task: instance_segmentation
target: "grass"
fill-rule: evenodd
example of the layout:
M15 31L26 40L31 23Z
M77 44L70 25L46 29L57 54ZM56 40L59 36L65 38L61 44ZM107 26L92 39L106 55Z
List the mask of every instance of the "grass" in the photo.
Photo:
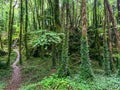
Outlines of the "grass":
M7 55L5 56L0 57L0 90L4 90L5 87L8 83L9 78L10 79L12 73L12 69L11 66L7 66L6 64L7 60ZM11 60L10 65L13 63L16 58L16 53L13 51L12 50L11 56Z
M8 83L8 81L10 78L12 70L11 68L8 68L4 69L0 69L0 90L5 90L2 88L6 88L5 87Z
M22 78L24 79L22 80L23 82L22 81L23 85L26 85L40 81L46 76L48 76L52 73L50 72L51 68L51 61L45 58L44 59L38 58L30 58L30 59L26 61L25 60L23 65L22 68L22 73L23 77Z

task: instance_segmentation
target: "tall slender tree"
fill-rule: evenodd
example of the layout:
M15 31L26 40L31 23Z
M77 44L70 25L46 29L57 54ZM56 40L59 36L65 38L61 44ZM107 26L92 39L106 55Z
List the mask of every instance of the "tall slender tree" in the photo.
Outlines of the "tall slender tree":
M81 58L80 73L80 77L84 79L91 78L93 78L93 73L90 62L89 53L88 43L87 32L87 13L86 0L82 0L82 8L81 6L82 10L82 30L81 45L81 52L80 50L81 54Z
M110 4L108 0L105 0L106 7L109 13L109 16L111 20L112 25L114 28L114 32L116 37L117 43L118 53L120 53L120 40L119 36L120 36L116 26L116 24L113 13L112 14L112 10ZM120 77L120 57L118 57L119 59L119 64L118 67L119 65L119 70L118 74Z
M62 50L61 61L60 65L61 65L58 72L58 77L66 77L70 74L69 71L68 63L69 59L68 53L69 51L69 22L70 22L69 18L70 20L69 16L70 12L69 7L69 0L67 0L66 4L65 2L66 8L66 28L63 23L62 25L62 28L65 35L64 39L63 40ZM64 23L63 20L62 22Z
M109 59L110 55L109 57L108 43L107 32L106 28L107 22L107 17L108 13L106 9L106 5L104 0L104 11L105 15L104 26L104 35L103 40L104 38L103 42L104 40L103 44L104 48L104 61L105 71L105 75L110 75L110 57Z
M11 50L12 42L12 27L11 29L12 25L12 4L13 0L10 0L10 4L9 13L9 19L8 32L8 58L7 65L11 64L10 63Z
M22 36L23 24L23 0L20 0L20 26L19 39L19 48L20 60L20 64L22 64Z
M28 52L28 47L27 40L28 36L27 38L27 33L28 29L27 31L28 27L28 0L25 0L26 13L25 16L25 43L26 55L26 59L30 58L29 57Z
M118 22L120 25L120 0L117 0L117 4L118 12Z

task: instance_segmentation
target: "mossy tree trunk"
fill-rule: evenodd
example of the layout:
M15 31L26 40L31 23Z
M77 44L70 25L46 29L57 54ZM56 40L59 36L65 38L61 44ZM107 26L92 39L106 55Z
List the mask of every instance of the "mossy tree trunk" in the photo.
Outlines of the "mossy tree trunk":
M65 29L63 24L62 26L62 30L63 29L65 30L63 31L65 35L65 37L63 39L62 51L61 60L60 67L58 73L58 77L65 77L69 76L70 72L69 74L69 69L68 64L69 58L68 54L69 48L69 16L70 12L69 7L69 0L66 1L68 2L64 5L66 5L66 27ZM62 22L64 22L63 20ZM63 5L63 7L64 7L64 6Z
M1 33L0 35L0 46L2 50L3 48L2 37Z
M54 17L54 26L55 32L60 32L61 30L60 18L59 14L60 15L59 1L60 0L54 0L54 12L55 10ZM52 66L53 68L56 67L56 59L57 61L56 52L57 54L56 50L57 52L55 44L52 44Z
M82 0L82 30L81 45L81 51L80 49L81 57L80 72L80 78L85 79L91 78L92 80L93 76L93 73L90 62L89 53L88 43L87 32L87 13L86 0Z
M117 0L117 4L118 12L118 22L120 25L120 0Z
M104 11L105 15L104 26L104 38L103 36L104 42L103 41L104 51L104 57L103 55L105 69L105 75L110 75L110 59L108 45L108 41L106 27L107 21L107 17L108 13L106 9L106 5L104 1Z
M13 0L10 0L10 4L9 15L9 19L8 32L8 56L7 65L10 65L10 61L11 53L12 39L12 4Z
M22 64L22 36L23 24L23 0L20 0L20 26L19 39L19 48L20 60L20 64Z
M108 11L109 14L108 14L111 21L112 25L114 28L114 32L116 37L117 43L118 52L120 55L120 40L119 36L120 36L116 26L116 24L112 10L108 0L105 0L106 7ZM118 74L120 77L120 56L118 57L119 59L118 63L119 62L118 68L119 66L118 70L119 68Z
M25 13L26 11L25 16L25 36L24 41L25 39L24 43L25 42L26 56L26 60L27 59L29 58L28 51L29 53L28 48L27 37L28 39L27 35L28 27L28 0L25 0L25 9L26 7Z

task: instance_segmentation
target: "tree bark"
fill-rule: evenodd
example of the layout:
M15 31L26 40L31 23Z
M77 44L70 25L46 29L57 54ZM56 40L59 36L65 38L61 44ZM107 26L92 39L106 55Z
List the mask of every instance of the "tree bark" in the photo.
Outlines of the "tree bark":
M25 43L26 55L26 59L30 58L29 57L28 52L28 47L27 40L28 36L27 38L27 33L28 29L27 31L28 27L28 0L25 0L26 13L25 18Z
M118 22L120 25L120 0L117 0L117 4L118 12Z
M111 7L110 6L109 1L107 0L105 0L106 7L109 13L109 16L111 20L112 24L113 28L114 26L114 31L116 38L117 42L117 46L119 54L120 54L120 40L119 36L120 36L116 26L116 22L115 22L114 18ZM118 60L119 63L118 68L119 66L119 70L118 74L120 75L120 57L117 58L119 58L119 62Z
M11 29L12 25L12 1L14 0L10 0L10 6L9 15L9 19L8 32L8 58L7 65L10 65L10 61L11 53L12 39L12 27Z
M91 66L89 55L88 41L87 36L87 11L86 0L82 0L82 30L81 45L81 51L80 49L81 57L80 72L80 77L83 79L88 79L88 78L92 79L93 77L93 72Z
M19 40L19 48L20 60L20 64L22 64L22 35L23 23L23 0L20 0L20 27Z

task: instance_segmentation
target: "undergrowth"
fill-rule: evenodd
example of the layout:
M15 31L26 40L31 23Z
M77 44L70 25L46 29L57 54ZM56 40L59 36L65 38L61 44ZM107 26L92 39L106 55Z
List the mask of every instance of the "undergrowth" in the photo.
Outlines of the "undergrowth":
M50 67L51 63L50 65L50 60L44 58L44 60L40 58L31 58L25 62L24 63L22 67L22 77L23 75L22 80L23 85L26 85L40 81L46 76L49 76L50 74L50 69L51 65Z
M1 56L0 59L0 90L4 90L4 89L8 83L8 81L10 78L12 73L12 69L11 64L16 60L16 56L17 56L15 52L13 51L12 50L11 57L11 61L10 66L8 66L6 65L7 59L7 55L5 56Z
M10 78L12 70L8 68L4 69L0 69L0 90L4 90L5 87L8 83L8 81Z
M0 90L4 90L6 83L0 82Z
M93 81L86 81L78 78L80 77L77 75L76 74L74 78L67 77L69 78L57 78L57 75L53 75L47 78L45 78L40 82L28 85L29 86L23 86L18 90L120 90L120 79L116 77L108 77L100 75L97 75Z

